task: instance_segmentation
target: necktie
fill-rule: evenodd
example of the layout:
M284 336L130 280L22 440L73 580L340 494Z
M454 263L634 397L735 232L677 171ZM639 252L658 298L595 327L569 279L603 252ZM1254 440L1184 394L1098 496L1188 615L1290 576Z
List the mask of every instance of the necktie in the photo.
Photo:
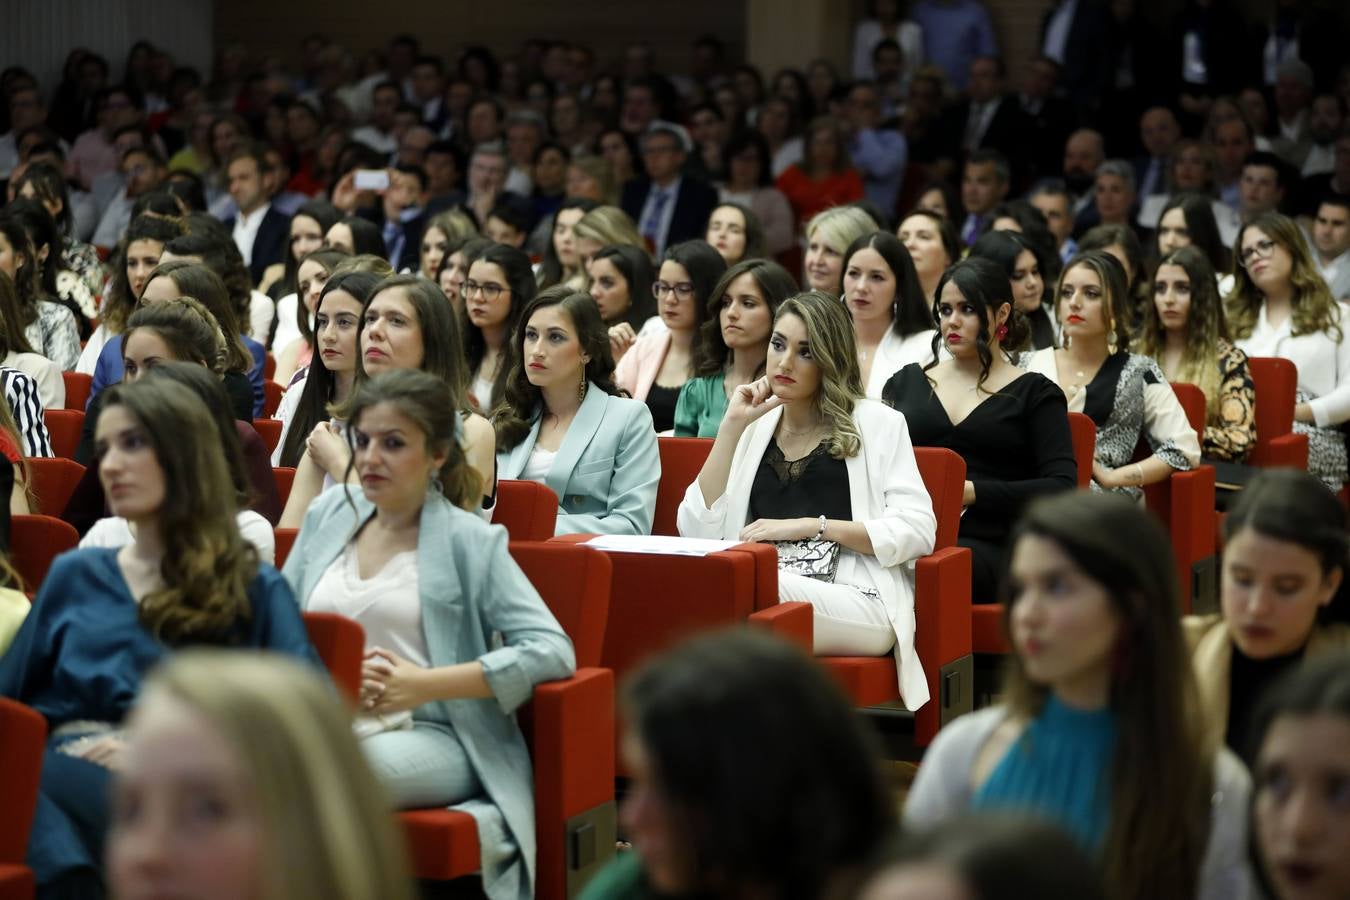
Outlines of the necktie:
M649 240L654 248L659 249L659 241L664 209L669 199L668 192L662 188L654 187L650 207L650 212L641 230L642 235Z

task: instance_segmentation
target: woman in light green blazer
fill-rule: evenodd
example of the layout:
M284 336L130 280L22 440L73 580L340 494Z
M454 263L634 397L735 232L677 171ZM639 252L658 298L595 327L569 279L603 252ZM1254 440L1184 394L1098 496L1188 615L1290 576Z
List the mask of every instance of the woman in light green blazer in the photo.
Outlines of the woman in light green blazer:
M657 439L646 404L620 396L611 376L614 367L607 334L593 298L562 285L546 289L528 305L520 319L510 348L512 369L507 381L503 403L494 420L497 436L497 469L499 478L536 480L548 486L560 498L556 533L650 534L661 471Z
M368 761L399 807L452 806L473 815L478 825L484 890L492 900L533 896L535 836L531 761L513 712L530 698L537 683L571 676L576 667L572 644L509 553L506 532L460 507L481 492L480 477L468 463L461 445L463 427L447 385L436 376L416 370L395 370L362 383L353 397L348 431L352 446L351 470L360 477L360 491L347 482L321 495L310 508L283 572L304 610L340 613L363 624L367 641L356 729Z

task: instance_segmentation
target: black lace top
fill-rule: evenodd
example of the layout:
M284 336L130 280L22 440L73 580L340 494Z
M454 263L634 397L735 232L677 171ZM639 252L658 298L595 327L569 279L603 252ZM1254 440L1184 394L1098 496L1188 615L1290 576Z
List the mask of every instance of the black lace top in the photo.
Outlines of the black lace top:
M801 459L788 461L774 439L768 446L755 475L749 500L749 521L760 519L783 519L825 516L831 520L852 521L852 516L847 467L845 460L836 460L829 455L828 441L824 441Z

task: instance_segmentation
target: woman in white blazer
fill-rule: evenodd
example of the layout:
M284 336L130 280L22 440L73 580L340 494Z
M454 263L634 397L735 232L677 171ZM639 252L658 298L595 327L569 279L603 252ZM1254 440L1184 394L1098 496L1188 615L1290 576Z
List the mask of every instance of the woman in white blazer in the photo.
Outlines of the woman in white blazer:
M676 518L681 536L770 542L816 540L839 544L838 566L832 578L816 578L779 568L779 600L808 601L815 609L815 650L818 654L881 655L894 651L902 697L912 711L929 699L925 679L914 649L913 579L911 561L932 551L937 527L930 499L919 473L903 415L880 403L864 399L852 326L842 304L825 293L812 291L788 299L777 309L764 378L735 390L705 466L687 491Z
M659 452L651 414L645 403L621 396L608 375L614 368L607 331L591 296L563 285L546 289L525 308L509 349L509 371L502 405L495 419L498 474L500 478L535 480L548 486L560 498L556 533L650 534L661 470Z
M930 305L926 302L912 258L898 238L886 231L876 231L854 240L845 254L841 282L841 297L853 319L861 377L867 398L880 400L885 384L899 370L912 363L924 366L933 360L936 335Z

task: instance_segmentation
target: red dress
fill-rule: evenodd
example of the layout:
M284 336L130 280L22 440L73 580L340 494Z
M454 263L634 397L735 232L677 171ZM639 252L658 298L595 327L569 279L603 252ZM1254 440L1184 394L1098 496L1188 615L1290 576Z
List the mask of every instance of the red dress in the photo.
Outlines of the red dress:
M861 178L855 169L849 168L840 173L832 173L823 179L812 179L797 163L784 171L777 180L776 186L787 198L796 216L799 226L810 220L814 215L828 208L861 200L864 196L864 186Z

